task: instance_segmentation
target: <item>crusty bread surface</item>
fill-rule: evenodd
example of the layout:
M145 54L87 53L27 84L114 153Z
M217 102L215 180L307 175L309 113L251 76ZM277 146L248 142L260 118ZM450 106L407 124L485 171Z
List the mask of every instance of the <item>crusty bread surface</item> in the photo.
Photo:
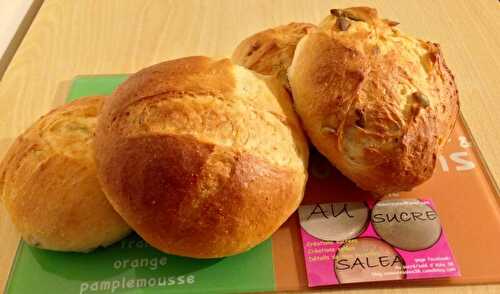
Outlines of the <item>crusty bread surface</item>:
M259 32L247 38L240 43L234 51L232 57L232 61L261 74L276 76L288 90L289 86L287 75L287 70L291 63L294 55L295 48L300 39L308 33L314 30L315 26L308 23L291 23L289 24L276 27Z
M35 122L32 126L16 139L8 151L0 166L0 195L9 215L25 241L30 244L41 248L62 251L89 251L97 247L111 244L127 235L131 230L109 203L100 187L97 177L92 145L97 117L104 97L87 97L72 103L67 104L53 110Z
M222 257L246 251L269 237L291 214L302 200L307 174L308 147L287 92L276 79L256 74L225 59L215 60L205 57L188 57L162 63L143 69L124 82L105 103L97 125L96 152L99 179L110 202L137 233L153 246L167 253L200 258Z
M375 9L364 7L355 7L346 9L332 9L330 15L320 24L318 29L302 38L298 45L288 73L295 106L307 134L315 147L333 163L341 172L352 180L360 187L380 195L409 190L430 178L434 170L438 154L447 141L458 115L459 108L458 93L453 76L446 65L439 45L403 34L396 27L396 22L380 18Z

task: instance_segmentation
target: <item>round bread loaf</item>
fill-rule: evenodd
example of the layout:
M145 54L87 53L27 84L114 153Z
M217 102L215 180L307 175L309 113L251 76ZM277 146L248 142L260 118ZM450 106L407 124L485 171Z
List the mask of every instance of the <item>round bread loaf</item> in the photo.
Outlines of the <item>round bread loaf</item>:
M317 149L324 155L345 175L363 189L379 194L409 190L430 178L435 166L438 152L447 141L456 120L459 109L458 94L453 76L445 64L439 45L417 39L403 34L394 27L397 23L379 18L375 9L363 7L340 10L335 8L314 33L307 34L299 43L288 73L296 110L310 139Z
M167 253L200 258L211 258L232 255L248 250L267 238L295 211L302 199L307 175L308 147L287 93L276 79L256 74L225 59L217 61L206 57L189 57L161 63L139 71L122 84L105 103L96 129L96 157L98 164L98 176L109 201L136 232L153 246Z
M0 166L0 196L13 222L27 243L41 248L62 251L89 251L99 246L107 246L124 237L130 232L130 228L114 210L107 200L98 183L92 145L97 117L102 103L103 97L88 97L60 107L43 116L26 131L18 137L10 148Z
M281 26L263 31L253 35L242 41L235 50L232 57L232 61L261 74L276 76L282 83L285 87L289 89L289 85L287 75L287 70L292 61L295 49L297 44L302 37L314 29L314 25L307 23L289 23L291 24Z

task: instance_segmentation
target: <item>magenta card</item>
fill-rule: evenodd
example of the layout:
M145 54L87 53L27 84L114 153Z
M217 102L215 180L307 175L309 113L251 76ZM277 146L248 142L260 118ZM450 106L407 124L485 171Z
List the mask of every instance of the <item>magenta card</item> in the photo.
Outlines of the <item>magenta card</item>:
M386 199L376 202L342 202L304 205L299 208L301 231L309 287L325 285L392 280L402 280L438 278L459 276L460 273L444 233L434 206L430 200L414 199Z

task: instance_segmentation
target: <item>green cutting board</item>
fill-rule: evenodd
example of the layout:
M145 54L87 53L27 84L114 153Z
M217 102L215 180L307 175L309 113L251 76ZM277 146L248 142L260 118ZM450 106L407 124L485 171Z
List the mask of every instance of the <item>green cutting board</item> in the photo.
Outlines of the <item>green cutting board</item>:
M53 294L92 293L225 293L271 291L275 290L275 282L272 258L272 245L269 239L250 251L236 256L219 259L199 260L165 254L150 247L138 235L134 234L108 248L100 248L90 253L68 253L48 251L32 247L21 241L19 246L6 289L8 294L47 293ZM127 75L109 75L107 76L81 76L74 80L66 101L70 102L86 95L108 95L125 79Z

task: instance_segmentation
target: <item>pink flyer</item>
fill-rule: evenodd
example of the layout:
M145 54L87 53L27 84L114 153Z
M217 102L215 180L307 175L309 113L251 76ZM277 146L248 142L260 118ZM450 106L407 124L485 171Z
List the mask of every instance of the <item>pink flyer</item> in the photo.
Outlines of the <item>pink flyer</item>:
M442 228L434 206L430 200L412 199L386 199L376 202L342 202L304 205L299 208L301 231L309 287L325 285L392 280L402 280L438 278L459 276L460 273Z

